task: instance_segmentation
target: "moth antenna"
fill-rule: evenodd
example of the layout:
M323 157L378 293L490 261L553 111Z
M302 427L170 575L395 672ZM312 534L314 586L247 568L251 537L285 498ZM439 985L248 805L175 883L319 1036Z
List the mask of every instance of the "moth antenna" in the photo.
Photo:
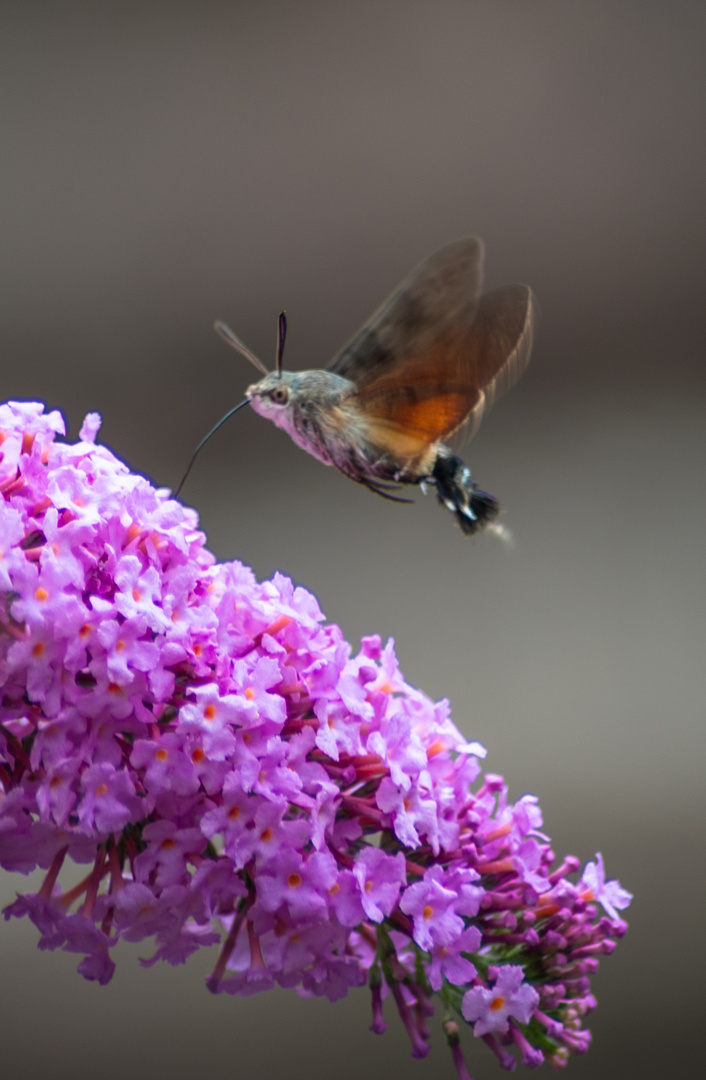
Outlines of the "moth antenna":
M287 328L286 312L282 311L279 315L278 322L278 331L276 353L276 371L277 375L281 380L282 372L282 364Z
M200 451L206 443L225 422L235 413L249 403L249 399L247 398L226 413L198 444L193 454L186 470L177 488L174 493L174 498L178 497L181 490ZM226 331L229 328L225 327Z
M244 356L264 375L268 374L267 370L264 365L244 344L230 328L220 320L214 321L214 328L219 335L233 348Z

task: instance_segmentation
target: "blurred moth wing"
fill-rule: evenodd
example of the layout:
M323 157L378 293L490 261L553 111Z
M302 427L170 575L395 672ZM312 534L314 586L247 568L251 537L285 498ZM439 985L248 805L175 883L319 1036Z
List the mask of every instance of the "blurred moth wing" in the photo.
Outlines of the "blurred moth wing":
M470 438L476 432L485 410L517 381L528 364L532 341L533 309L531 289L522 285L509 285L481 296L483 269L483 243L475 237L453 242L436 252L411 273L332 361L327 369L355 383L354 403L368 421L368 438L386 452L409 460L422 459L435 443L446 441L453 436Z
M484 245L479 238L465 238L448 244L427 258L408 275L340 350L328 365L328 369L352 381L361 387L394 364L401 362L435 340L445 328L463 321L470 325L479 300L483 274Z

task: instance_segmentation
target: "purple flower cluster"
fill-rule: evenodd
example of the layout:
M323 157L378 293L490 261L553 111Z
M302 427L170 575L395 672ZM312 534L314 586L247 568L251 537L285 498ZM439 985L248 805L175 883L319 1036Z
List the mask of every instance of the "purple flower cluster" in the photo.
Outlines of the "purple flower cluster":
M279 574L262 584L240 563L217 564L205 547L195 513L132 472L95 439L100 419L88 415L75 445L54 441L64 430L61 416L34 403L0 405L0 866L26 873L39 866L47 872L38 893L21 895L5 915L29 915L41 933L41 947L79 952L81 974L105 984L113 973L112 949L119 940L155 940L152 958L178 963L200 947L220 945L209 988L246 995L278 985L334 1000L367 981L372 991L373 1031L383 1031L382 1000L391 995L418 1057L429 1050L426 1020L439 996L458 1076L466 1076L457 1033L464 1020L507 1067L549 1059L559 1065L589 1044L582 1017L594 1007L588 978L626 929L618 914L631 898L615 881L606 882L600 857L572 884L577 859L556 863L533 795L509 804L501 776L479 777L483 747L467 742L452 723L446 701L434 702L404 682L391 644L369 636L355 657L338 627L325 624L314 597ZM74 884L60 883L74 864L88 864L88 873Z

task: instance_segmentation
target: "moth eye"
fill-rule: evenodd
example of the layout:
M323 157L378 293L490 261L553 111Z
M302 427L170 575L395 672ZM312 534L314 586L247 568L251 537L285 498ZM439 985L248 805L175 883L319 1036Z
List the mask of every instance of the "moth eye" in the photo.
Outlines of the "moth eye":
M288 391L286 387L278 387L271 392L270 395L271 400L276 404L283 405L287 404L289 397Z

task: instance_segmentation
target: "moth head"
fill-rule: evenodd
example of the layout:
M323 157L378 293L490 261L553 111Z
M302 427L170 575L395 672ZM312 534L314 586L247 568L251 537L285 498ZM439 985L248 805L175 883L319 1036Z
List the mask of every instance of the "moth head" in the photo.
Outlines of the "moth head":
M246 396L254 410L261 415L271 419L282 413L291 403L293 398L292 373L284 372L278 373L273 371L258 382L248 387L246 391Z

